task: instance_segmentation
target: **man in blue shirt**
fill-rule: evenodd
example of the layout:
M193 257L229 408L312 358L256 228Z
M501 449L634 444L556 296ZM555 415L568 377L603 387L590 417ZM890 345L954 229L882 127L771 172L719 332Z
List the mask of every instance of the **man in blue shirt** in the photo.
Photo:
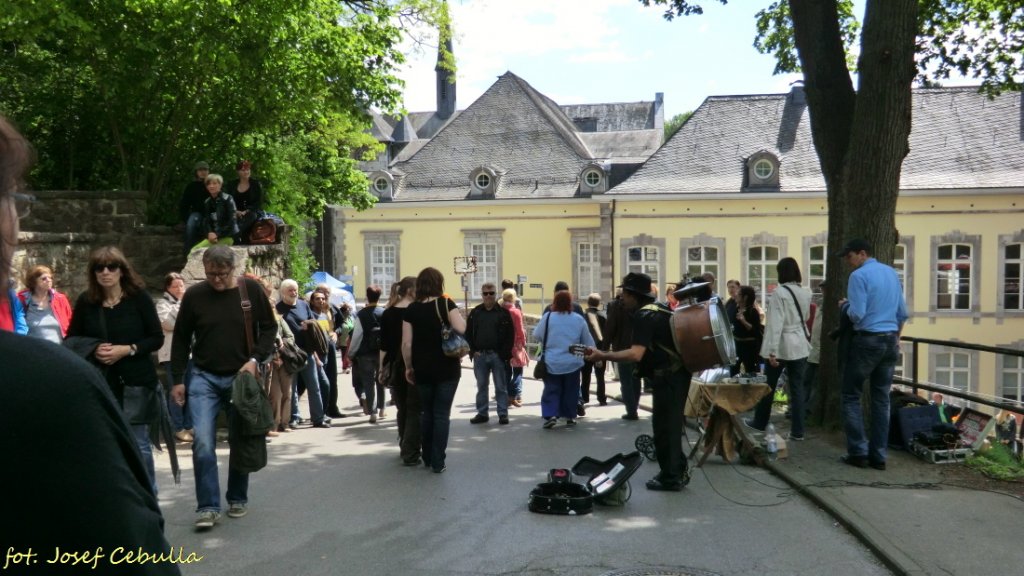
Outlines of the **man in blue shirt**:
M839 301L843 311L850 318L854 329L843 371L841 393L841 404L847 443L847 454L840 459L843 463L862 468L870 466L877 470L885 470L886 454L890 418L889 397L895 364L899 356L899 337L908 316L899 277L893 268L879 262L871 256L872 246L866 240L855 239L848 242L837 254L853 269L848 282L848 298ZM861 405L862 386L865 379L870 379L871 415L870 433L865 435Z

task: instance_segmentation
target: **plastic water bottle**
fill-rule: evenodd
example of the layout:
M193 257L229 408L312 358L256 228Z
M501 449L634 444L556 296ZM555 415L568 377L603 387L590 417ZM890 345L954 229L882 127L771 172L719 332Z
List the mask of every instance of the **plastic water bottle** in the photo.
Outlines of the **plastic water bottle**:
M766 429L765 435L767 456L769 461L776 461L778 456L777 436L773 424L769 423Z

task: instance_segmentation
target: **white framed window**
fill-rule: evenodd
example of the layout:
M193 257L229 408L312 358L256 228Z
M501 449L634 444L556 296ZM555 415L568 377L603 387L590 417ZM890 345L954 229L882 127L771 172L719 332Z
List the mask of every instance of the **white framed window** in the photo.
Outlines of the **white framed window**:
M820 292L820 284L825 281L826 275L827 251L825 245L814 245L809 248L808 255L809 260L808 262L807 273L810 290L815 293Z
M597 169L592 169L587 171L584 175L584 179L586 184L591 187L596 187L600 184L602 179L602 175Z
M576 298L581 300L591 293L601 293L600 287L601 261L600 244L596 242L581 241L576 243L577 262L576 286L577 291Z
M1007 355L1000 355L1001 360L999 366L1000 389L999 392L1002 398L1010 400L1020 401L1024 400L1024 358Z
M474 183L476 187L480 190L486 190L490 186L491 182L491 178L489 174L483 173L479 173L475 178Z
M938 245L936 255L936 309L941 310L971 310L972 300L973 248L970 244L951 243Z
M1002 299L1003 309L1009 311L1024 311L1024 294L1022 294L1022 285L1024 285L1024 259L1022 259L1022 243L1012 243L1003 247L1002 270Z
M707 272L711 272L717 279L719 276L720 267L719 260L720 252L718 247L714 246L690 246L686 252L686 272L691 279L698 277Z
M774 174L775 170L774 164L768 159L763 158L756 161L753 167L753 170L756 177L762 180L767 180Z
M500 287L500 280L498 272L498 243L471 243L470 248L469 255L476 257L477 271L470 276L469 281L470 296L479 296L483 284L490 283Z
M389 183L387 179L382 177L378 177L378 178L374 180L374 188L378 193L382 193L387 191L389 187Z
M776 266L780 258L780 246L766 245L755 245L747 248L747 284L754 288L759 299L763 304L778 286L778 276Z
M659 286L661 282L659 248L655 246L633 246L628 249L627 254L627 273L642 273L648 275L652 280L653 285Z
M400 245L401 231L375 231L363 231L364 262L366 266L360 266L364 271L364 278L365 286L376 284L382 288L385 297L389 294L390 286L397 281L400 268Z
M965 392L970 391L972 382L971 375L971 356L968 352L944 351L935 354L935 366L934 377L935 383Z
M904 298L907 299L907 277L906 273L907 267L907 245L902 243L895 245L894 252L893 267L897 274L904 294Z
M396 281L397 273L397 246L393 244L375 244L370 247L370 252L371 256L369 265L370 269L370 283L379 285L382 290L382 295L386 295L390 293L391 285Z

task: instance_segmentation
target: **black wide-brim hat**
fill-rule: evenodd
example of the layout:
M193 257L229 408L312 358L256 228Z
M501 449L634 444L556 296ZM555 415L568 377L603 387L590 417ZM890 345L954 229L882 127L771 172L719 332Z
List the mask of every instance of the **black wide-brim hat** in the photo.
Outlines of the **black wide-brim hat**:
M648 298L657 298L656 294L652 291L652 280L648 275L640 273L629 273L624 278L622 284L618 287L623 290L632 292Z

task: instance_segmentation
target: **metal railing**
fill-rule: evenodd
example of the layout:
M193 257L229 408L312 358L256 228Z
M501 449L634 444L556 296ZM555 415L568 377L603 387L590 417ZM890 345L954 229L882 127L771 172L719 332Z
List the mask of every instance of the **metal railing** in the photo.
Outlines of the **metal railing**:
M893 379L894 383L911 387L914 394L918 394L918 388L954 397L999 409L1003 409L1014 412L1024 412L1024 402L1004 399L997 396L989 397L947 386L943 386L930 382L922 382L920 378L921 368L921 363L927 359L927 354L923 358L919 352L921 344L939 346L956 349L969 350L1018 357L1024 357L1024 350L1019 350L1007 348L952 341L910 337L904 336L900 341L912 343L912 354L911 377L897 376ZM996 395L1001 392L997 388Z

